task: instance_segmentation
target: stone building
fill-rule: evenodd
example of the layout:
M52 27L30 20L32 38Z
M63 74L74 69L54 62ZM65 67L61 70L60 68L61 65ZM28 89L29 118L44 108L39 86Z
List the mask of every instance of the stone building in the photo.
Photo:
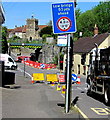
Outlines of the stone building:
M30 41L32 41L34 39L38 39L37 29L38 30L39 29L38 26L38 20L32 17L31 19L27 19L26 22L27 23L26 28L26 38Z
M31 41L39 39L41 39L41 37L39 35L39 31L45 27L47 27L47 25L38 25L38 19L37 19L32 16L31 18L26 20L26 25L25 25L18 27L16 25L14 29L8 29L9 34L9 38L10 38L15 35L25 40Z

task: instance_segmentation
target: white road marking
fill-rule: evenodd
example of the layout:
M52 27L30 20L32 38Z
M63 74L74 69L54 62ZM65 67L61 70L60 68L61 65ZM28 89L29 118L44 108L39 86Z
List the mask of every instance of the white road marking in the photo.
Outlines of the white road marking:
M26 74L30 77L32 78L32 75L25 71ZM24 70L23 70L19 68L18 69L19 71L24 72Z
M77 88L77 89L82 90L84 90L82 88L78 87Z

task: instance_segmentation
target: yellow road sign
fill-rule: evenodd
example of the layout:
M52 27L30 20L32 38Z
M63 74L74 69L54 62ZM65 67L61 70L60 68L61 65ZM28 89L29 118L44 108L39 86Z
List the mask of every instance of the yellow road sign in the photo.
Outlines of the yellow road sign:
M58 82L57 74L47 74L46 76L47 82Z
M45 80L44 77L44 73L33 73L33 80L36 81L41 81Z

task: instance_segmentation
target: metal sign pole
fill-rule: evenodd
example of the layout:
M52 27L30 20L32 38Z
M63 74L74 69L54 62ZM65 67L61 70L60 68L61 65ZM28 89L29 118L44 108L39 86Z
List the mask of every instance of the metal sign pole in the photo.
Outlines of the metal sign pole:
M24 59L24 78L25 76L25 57Z
M70 43L70 34L68 34L68 38L67 47L67 62L66 75L66 88L65 101L65 109L66 111L64 112L68 113L69 111L70 105L69 101L70 103L69 99L70 101L70 78L71 80L70 75L70 64L69 66L70 62L70 48L71 50Z

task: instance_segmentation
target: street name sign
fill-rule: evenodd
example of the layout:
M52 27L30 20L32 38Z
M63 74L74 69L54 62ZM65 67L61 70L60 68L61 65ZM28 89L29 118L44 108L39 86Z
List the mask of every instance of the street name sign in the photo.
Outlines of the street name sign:
M53 3L52 6L52 17L53 29L53 33L56 34L72 33L76 32L76 24L75 15L74 2L66 2L62 3Z

